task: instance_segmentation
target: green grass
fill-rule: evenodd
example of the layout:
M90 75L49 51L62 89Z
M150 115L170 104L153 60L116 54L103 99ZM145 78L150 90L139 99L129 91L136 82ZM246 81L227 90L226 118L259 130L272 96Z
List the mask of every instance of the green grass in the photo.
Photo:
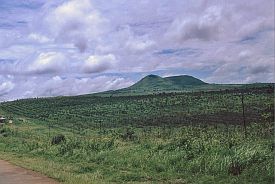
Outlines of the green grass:
M248 128L248 134L245 138L241 127L230 126L228 130L222 125L217 127L209 126L205 128L190 126L169 129L153 128L149 130L135 128L131 130L134 134L133 138L129 139L122 137L130 131L124 128L87 131L84 136L58 129L52 130L50 138L48 137L47 127L41 126L41 123L28 121L24 123L16 120L14 125L7 125L1 129L0 150L1 155L0 158L10 160L19 165L41 172L62 182L67 183L122 183L126 182L163 183L273 183L274 170L273 131L269 132L273 125L267 124L263 125L255 124L251 124ZM66 141L58 145L50 145L51 137L60 133L65 134ZM234 171L231 171L234 167L241 170L239 175L234 175Z
M0 158L8 160L18 165L38 171L67 184L106 183L230 183L274 183L274 93L263 88L255 90L246 90L244 95L246 121L247 125L245 134L243 124L241 96L237 91L202 93L179 93L133 96L103 97L91 95L20 100L0 104L0 113L6 116L11 116L14 123L6 125L0 128ZM65 136L66 141L55 145L51 145L52 138L61 134Z
M52 124L57 126L70 128L80 132L84 129L95 128L102 128L130 126L136 127L151 126L181 126L185 124L215 124L219 123L228 124L243 124L241 97L240 93L231 92L227 93L221 92L215 92L213 93L176 93L152 95L111 97L101 97L89 95L70 97L60 97L40 99L29 99L3 103L0 104L0 109L5 112L7 116L17 115L21 117L31 118L40 120L47 124ZM272 119L274 106L273 93L267 93L266 89L254 92L252 91L246 94L244 99L247 122L254 122L261 121L264 114L269 114Z

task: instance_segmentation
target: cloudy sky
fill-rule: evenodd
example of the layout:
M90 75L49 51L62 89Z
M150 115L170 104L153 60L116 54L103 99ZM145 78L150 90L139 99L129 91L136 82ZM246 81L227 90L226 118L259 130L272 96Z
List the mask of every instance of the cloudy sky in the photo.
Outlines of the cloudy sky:
M251 0L247 1L231 0L107 0L0 0L0 101L39 96L76 95L126 87L132 84L147 74L157 74L161 76L179 75L184 74L192 75L210 83L235 83L274 82L274 0Z

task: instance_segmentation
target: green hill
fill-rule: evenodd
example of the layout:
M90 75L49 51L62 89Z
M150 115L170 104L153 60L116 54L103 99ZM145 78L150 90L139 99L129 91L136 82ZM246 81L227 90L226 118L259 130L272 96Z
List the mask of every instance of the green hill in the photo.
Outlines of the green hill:
M242 84L210 84L203 81L194 77L187 75L176 76L166 77L163 78L159 76L155 75L149 75L138 81L138 82L131 86L123 89L107 91L98 93L92 95L101 96L108 96L112 95L119 96L144 95L149 94L167 92L185 92L208 91L230 90L234 89L252 88L259 87L265 87L270 85L274 86L274 83L264 83Z
M203 85L208 84L204 82L203 81L198 79L191 76L185 75L181 75L183 76L175 76L163 78L167 81L171 81L174 85L176 85L180 87L188 86Z
M170 90L176 87L177 86L174 86L173 82L165 79L166 78L161 78L160 76L154 75L149 75L143 78L139 81L133 85L125 89L132 90L143 90L147 91L158 90L165 90L169 89Z
M206 83L198 79L191 76L185 75L179 76L175 76L163 78L159 76L155 75L148 75L139 81L135 84L123 90L128 90L133 91L131 90L138 91L164 91L179 90L183 90L184 88L192 86L204 85L208 83Z

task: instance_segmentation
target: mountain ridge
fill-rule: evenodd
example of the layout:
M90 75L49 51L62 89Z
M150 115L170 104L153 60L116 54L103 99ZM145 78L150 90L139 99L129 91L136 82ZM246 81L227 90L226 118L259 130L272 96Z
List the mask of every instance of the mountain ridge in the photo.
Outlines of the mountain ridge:
M207 83L199 79L189 75L181 75L175 76L161 77L157 75L150 74L144 77L131 86L124 88L115 90L111 90L103 92L100 92L93 95L100 96L125 96L153 94L161 93L166 92L164 93L177 92L187 92L210 91L215 91L235 89L253 88L258 87L265 87L271 85L275 85L274 83L262 83L240 84L219 84Z
M143 90L147 91L158 90L181 90L185 88L186 87L202 85L208 84L204 82L203 81L192 76L186 75L182 75L165 77L161 77L157 75L152 75L152 74L146 76L131 86L124 89L133 90Z

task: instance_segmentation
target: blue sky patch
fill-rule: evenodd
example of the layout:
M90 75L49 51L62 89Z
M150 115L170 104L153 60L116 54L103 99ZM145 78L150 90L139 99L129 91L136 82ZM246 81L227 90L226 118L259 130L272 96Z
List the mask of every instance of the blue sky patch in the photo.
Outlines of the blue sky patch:
M188 48L181 48L179 49L164 49L160 51L156 52L155 51L155 55L164 56L170 57L171 56L190 57L196 57L202 54L202 51L200 49Z

